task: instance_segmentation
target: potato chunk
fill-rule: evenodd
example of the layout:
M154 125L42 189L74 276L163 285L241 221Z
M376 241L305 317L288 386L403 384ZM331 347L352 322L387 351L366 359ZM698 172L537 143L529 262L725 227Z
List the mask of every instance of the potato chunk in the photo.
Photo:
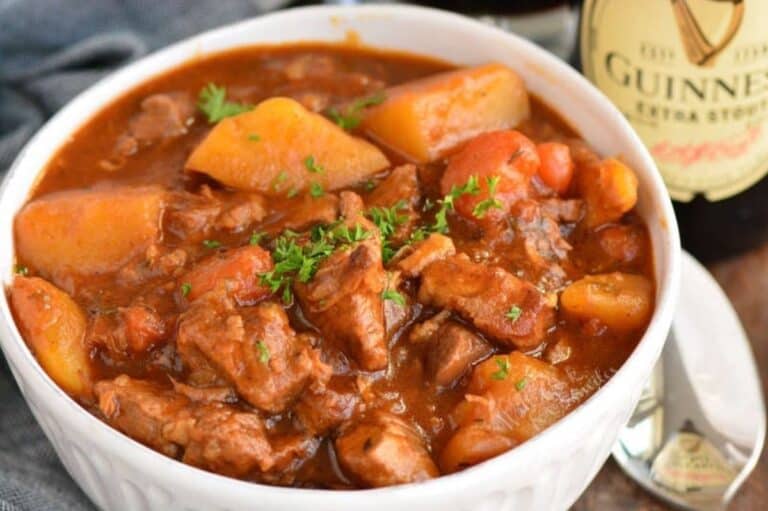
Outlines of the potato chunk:
M45 275L55 275L63 271L72 271L82 274L88 274L114 271L158 239L160 234L160 222L164 204L164 193L160 187L129 187L104 190L68 191L45 196L28 204L17 216L15 227L19 256Z
M560 299L562 309L566 314L579 319L597 319L610 328L617 330L630 330L644 327L651 316L653 305L653 285L645 276L615 272L601 275L587 276L573 283L564 290Z
M10 299L13 312L22 335L45 371L60 387L71 395L82 397L90 395L93 384L88 352L84 339L86 327L86 317L80 308L69 295L41 278L33 277L15 277L10 289Z
M623 215L634 207L637 201L638 180L633 171L626 165L615 159L606 159L595 165L588 165L579 169L577 176L578 187L586 205L586 214L584 220L587 227L591 228L619 220Z
M220 121L190 156L185 165L187 169L204 173L233 188L283 196L286 190L305 190L315 181L326 190L335 190L359 183L375 173L389 166L388 160L378 148L362 139L351 136L326 118L308 110L293 99L278 97L265 100L251 111Z
M530 111L528 95L522 79L506 66L495 63L444 73L391 88L386 91L386 100L381 104L368 110L361 126L371 137L416 162L430 162L444 156L447 151L462 142L484 132L512 128L528 117Z

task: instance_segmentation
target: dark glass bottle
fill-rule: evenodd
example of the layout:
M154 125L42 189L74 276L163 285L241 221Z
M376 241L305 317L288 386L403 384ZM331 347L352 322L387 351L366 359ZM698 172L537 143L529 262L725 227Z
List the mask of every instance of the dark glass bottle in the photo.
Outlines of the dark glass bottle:
M703 261L713 261L750 249L768 241L768 123L768 33L764 28L764 20L768 18L768 2L764 0L644 0L640 2L617 0L582 0L581 4L578 51L573 61L591 81L609 97L629 119L653 155L673 198L684 247Z

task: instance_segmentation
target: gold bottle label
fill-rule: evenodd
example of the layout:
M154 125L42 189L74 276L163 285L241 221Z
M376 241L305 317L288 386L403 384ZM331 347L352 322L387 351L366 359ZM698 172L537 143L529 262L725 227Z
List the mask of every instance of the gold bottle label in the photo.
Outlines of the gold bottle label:
M711 201L726 199L748 188L768 173L768 0L585 0L583 4L580 47L584 74L615 103L630 121L653 155L673 198L680 201L689 201L699 192Z

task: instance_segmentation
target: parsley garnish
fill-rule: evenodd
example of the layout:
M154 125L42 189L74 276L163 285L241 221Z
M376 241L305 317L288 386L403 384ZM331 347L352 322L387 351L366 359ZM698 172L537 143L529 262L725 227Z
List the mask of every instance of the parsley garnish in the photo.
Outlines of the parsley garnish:
M526 378L522 378L515 383L515 386L518 391L522 391L526 386L527 384L527 380Z
M275 177L272 181L272 187L274 191L278 191L280 187L281 184L286 181L288 177L288 173L284 170L281 170Z
M257 134L253 133L248 135L248 140L251 141L260 141L261 139L261 137Z
M216 249L221 247L222 246L221 242L220 242L216 240L211 240L205 239L202 243L206 248L211 249Z
M183 297L187 297L191 291L192 290L192 286L190 282L186 282L181 285L181 293Z
M514 305L505 313L505 317L512 321L513 323L517 321L520 317L522 313L522 309L518 306Z
M16 274L22 276L27 276L29 273L29 268L21 264L16 264L14 268L15 275Z
M389 208L379 207L374 207L369 210L367 215L374 223L380 231L382 238L382 259L385 264L389 262L396 252L391 245L391 239L398 227L408 221L409 217L407 215L399 214L398 211L408 208L405 200L400 200L393 206Z
M255 245L259 245L262 240L266 237L266 233L262 231L254 231L251 235L249 239L249 244L255 246Z
M478 219L483 218L490 209L503 209L502 202L495 197L496 191L500 178L499 176L491 176L486 178L486 182L488 187L488 198L477 203L473 209L472 214Z
M261 363L266 365L269 361L271 356L270 351L266 344L261 340L256 341L256 346L259 352L259 360Z
M405 298L401 293L396 290L392 289L385 289L381 295L383 300L391 301L400 306L405 306Z
M308 239L301 243L298 234L288 230L284 231L275 241L275 248L272 254L274 265L273 270L259 275L260 283L268 287L274 294L282 288L282 298L285 303L291 303L293 299L291 286L295 279L302 283L309 282L315 274L320 263L328 257L337 249L369 238L371 233L367 231L358 223L352 229L338 222L327 226L317 226L313 228Z
M323 188L319 183L315 182L313 182L310 186L310 195L314 198L318 198L323 196L325 192L324 192Z
M477 195L480 191L477 176L469 176L468 181L460 187L453 185L448 194L436 202L439 208L435 216L434 223L427 229L431 232L438 232L443 234L447 233L449 229L447 221L447 213L455 209L454 201L463 195L467 194L472 195Z
M386 100L386 95L382 90L373 95L355 100L350 106L342 111L335 108L328 109L327 113L336 124L343 129L348 130L353 130L358 127L362 120L362 111L369 107L378 105Z
M226 88L209 82L201 91L198 98L197 106L205 115L209 123L213 124L225 118L243 113L252 109L253 105L229 101L226 100Z
M290 199L296 197L298 194L299 193L297 188L296 187L292 187L288 192L286 195L286 198Z
M314 156L310 155L304 159L304 164L308 171L312 173L323 173L324 169L322 166L315 162Z
M364 188L366 192L369 192L376 188L376 182L370 179L364 183Z
M499 381L504 380L507 378L510 368L508 359L503 357L496 357L495 361L499 369L491 375L492 379Z

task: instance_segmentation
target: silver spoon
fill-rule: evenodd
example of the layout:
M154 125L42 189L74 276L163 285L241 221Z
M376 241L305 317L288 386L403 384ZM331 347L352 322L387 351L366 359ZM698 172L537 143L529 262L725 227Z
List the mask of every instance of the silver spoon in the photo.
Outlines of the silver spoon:
M728 299L710 274L690 255L684 254L682 270L682 289L680 302L667 343L630 421L621 432L613 451L614 458L628 475L651 493L680 508L696 510L723 510L758 462L766 434L766 414L756 366L744 331Z

